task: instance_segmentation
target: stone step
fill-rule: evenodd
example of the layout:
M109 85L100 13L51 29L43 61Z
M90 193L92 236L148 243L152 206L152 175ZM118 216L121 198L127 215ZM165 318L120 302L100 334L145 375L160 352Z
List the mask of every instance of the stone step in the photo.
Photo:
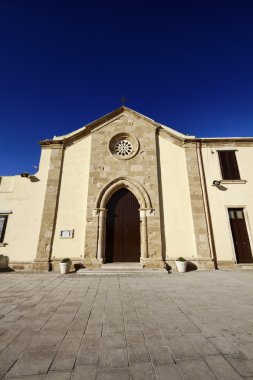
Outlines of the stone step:
M253 270L253 263L234 264L227 265L221 264L218 263L219 270Z
M144 266L140 263L142 262L114 262L110 263L106 263L102 264L102 267L117 267L115 268L120 267L136 267L141 268Z
M138 270L135 268L129 270L125 269L112 269L114 270L101 268L99 269L90 269L82 268L77 271L78 276L79 275L86 276L99 276L103 277L110 276L143 276L148 275L153 276L168 275L168 272L164 269L156 269L152 270L148 269L140 269Z
M253 267L253 263L246 263L244 264L237 264L237 269L251 269L252 271Z
M108 271L124 271L128 270L133 271L138 271L143 270L143 268L142 264L138 263L106 263L108 264L103 264L99 270Z

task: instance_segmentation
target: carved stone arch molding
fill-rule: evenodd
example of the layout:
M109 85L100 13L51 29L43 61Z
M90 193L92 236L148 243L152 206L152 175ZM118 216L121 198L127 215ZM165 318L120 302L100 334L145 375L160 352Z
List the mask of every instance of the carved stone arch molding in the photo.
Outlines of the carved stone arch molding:
M96 201L96 209L105 208L108 201L112 195L114 193L121 188L126 188L132 192L136 197L140 205L140 209L152 209L151 202L147 192L142 185L138 182L136 180L124 177L120 177L110 182L103 188L98 197Z
M135 180L128 178L124 177L120 177L108 183L101 191L96 201L96 206L94 212L94 214L98 216L98 228L97 251L97 260L101 263L103 262L105 257L106 221L106 215L107 211L106 206L108 201L115 192L121 188L125 188L132 192L135 196L139 203L140 207L140 225L141 245L140 249L141 253L141 260L148 258L148 249L147 226L147 217L154 215L154 210L151 201L147 192L141 184Z

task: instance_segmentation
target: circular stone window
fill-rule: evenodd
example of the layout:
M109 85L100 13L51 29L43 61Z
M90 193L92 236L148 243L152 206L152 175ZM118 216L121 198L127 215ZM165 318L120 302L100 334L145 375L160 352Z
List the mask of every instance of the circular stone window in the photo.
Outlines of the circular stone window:
M135 137L128 134L125 134L121 133L112 137L109 144L109 148L111 153L118 159L129 159L136 155L139 145L138 141Z

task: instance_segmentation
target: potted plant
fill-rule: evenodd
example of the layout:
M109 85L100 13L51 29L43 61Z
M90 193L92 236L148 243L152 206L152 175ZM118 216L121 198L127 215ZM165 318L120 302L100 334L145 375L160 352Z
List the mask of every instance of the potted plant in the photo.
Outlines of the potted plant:
M179 258L175 261L178 272L184 273L185 271L186 273L187 266L187 262L184 257L177 257Z
M69 273L71 266L71 262L70 258L65 258L61 260L60 265L60 272L61 274L65 274Z

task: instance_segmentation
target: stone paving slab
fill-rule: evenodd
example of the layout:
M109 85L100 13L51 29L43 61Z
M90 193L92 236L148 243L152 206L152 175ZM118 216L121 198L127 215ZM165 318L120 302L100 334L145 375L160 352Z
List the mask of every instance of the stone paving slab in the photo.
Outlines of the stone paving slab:
M0 379L63 380L67 379L110 380L126 379L185 380L226 380L253 379L253 271L197 271L184 274L174 273L167 276L148 276L82 277L74 274L62 276L56 273L0 273Z

